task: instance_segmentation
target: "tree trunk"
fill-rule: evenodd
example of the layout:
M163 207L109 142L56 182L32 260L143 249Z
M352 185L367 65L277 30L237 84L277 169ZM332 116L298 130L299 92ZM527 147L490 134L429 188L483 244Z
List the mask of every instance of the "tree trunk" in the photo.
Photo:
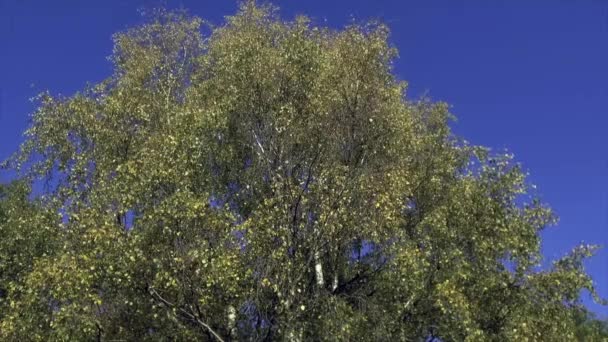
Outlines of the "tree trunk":
M320 253L316 250L314 254L315 266L315 272L316 280L318 287L322 288L324 285L323 268L320 256Z

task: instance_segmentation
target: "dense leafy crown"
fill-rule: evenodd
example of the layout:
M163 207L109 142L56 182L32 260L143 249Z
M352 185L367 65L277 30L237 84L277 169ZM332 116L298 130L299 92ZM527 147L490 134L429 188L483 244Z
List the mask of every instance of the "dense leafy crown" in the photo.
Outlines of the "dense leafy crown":
M582 269L582 261L593 249L582 245L548 270L539 271L539 231L553 221L553 214L530 195L523 171L506 155L492 155L487 149L469 145L450 133L448 106L424 99L412 102L405 97L406 84L396 79L390 66L397 53L388 42L388 29L380 24L351 25L339 31L315 26L305 17L283 22L274 8L246 2L223 25L203 34L204 21L181 12L155 11L146 24L116 35L111 77L70 97L41 95L22 149L5 165L22 171L23 181L1 188L0 212L0 339L8 341L111 340L145 341L236 340L420 341L437 338L443 341L570 341L577 338L601 339L607 330L598 323L588 324L579 297L582 289L593 291L592 282ZM45 190L35 201L28 198L29 183L46 178Z

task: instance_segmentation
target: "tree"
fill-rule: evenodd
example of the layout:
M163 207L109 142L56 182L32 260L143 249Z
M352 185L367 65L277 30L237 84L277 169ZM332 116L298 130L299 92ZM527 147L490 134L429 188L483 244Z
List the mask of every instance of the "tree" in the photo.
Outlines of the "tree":
M580 246L548 270L538 271L540 231L555 220L552 212L531 194L524 174L510 155L495 155L485 148L468 144L450 132L448 105L424 99L413 101L405 97L406 84L395 77L391 67L397 51L388 43L389 31L382 23L351 25L340 31L316 26L303 16L291 21L280 20L275 8L248 1L222 26L213 28L208 36L201 33L205 21L182 12L154 11L146 24L115 35L112 76L68 98L42 93L23 147L5 165L21 172L24 184L45 178L49 185L41 199L29 204L25 190L5 204L24 210L2 221L2 260L11 260L26 234L40 235L39 244L27 241L26 256L0 273L3 292L0 338L4 340L294 340L369 340L564 341L574 340L580 320L580 291L595 291L582 263L595 247Z
M0 185L0 245L0 320L4 318L13 303L9 299L9 294L24 290L24 279L34 267L34 261L38 258L55 253L58 246L57 234L59 225L59 221L56 213L43 207L38 201L29 201L28 196L30 191L26 182L17 181L7 185Z
M585 310L580 310L578 314L575 319L577 323L576 336L577 340L582 341L604 341L608 340L608 321L599 319L592 313Z

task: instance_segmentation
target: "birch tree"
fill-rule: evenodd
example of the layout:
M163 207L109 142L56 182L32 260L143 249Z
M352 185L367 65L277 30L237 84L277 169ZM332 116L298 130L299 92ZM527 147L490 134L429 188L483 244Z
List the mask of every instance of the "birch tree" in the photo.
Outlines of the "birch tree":
M407 97L407 84L392 71L397 49L390 44L389 28L380 23L353 24L338 30L316 25L304 16L284 21L273 6L247 1L219 27L184 12L153 11L145 24L114 35L113 72L106 80L67 97L41 93L23 146L4 166L19 171L24 184L46 181L47 187L34 205L22 194L20 207L3 212L0 258L0 339L10 341L116 340L139 341L177 340L240 341L300 340L339 341L423 341L434 337L443 341L573 341L580 332L581 290L595 294L591 278L584 272L583 261L593 253L594 246L579 246L549 269L540 270L540 232L556 220L549 207L539 201L514 157L469 144L449 130L451 116L445 103Z

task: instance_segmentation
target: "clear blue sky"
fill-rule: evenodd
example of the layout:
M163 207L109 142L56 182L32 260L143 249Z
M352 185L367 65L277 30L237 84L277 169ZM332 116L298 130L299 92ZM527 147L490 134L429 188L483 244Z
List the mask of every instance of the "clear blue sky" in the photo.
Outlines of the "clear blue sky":
M392 41L401 52L394 71L410 83L410 95L417 96L428 90L433 99L449 102L458 120L452 128L470 142L512 152L530 173L543 199L553 207L561 218L559 225L545 232L543 250L547 258L560 257L578 242L608 244L608 1L580 0L525 1L445 0L377 0L371 1L337 0L275 0L284 16L291 18L295 14L307 14L321 24L339 27L351 19L381 19L392 28ZM27 115L33 108L28 98L45 89L68 95L82 88L86 82L97 82L109 75L111 67L106 58L112 51L111 34L141 22L136 9L157 6L160 1L124 0L87 1L67 0L0 0L0 160L17 148L27 124ZM229 0L166 1L167 7L183 6L195 14L220 24L224 16L235 12L236 2ZM601 295L608 298L608 250L604 249L588 265L588 269L594 277ZM608 309L590 304L591 309L608 317ZM8 179L5 173L0 180Z

